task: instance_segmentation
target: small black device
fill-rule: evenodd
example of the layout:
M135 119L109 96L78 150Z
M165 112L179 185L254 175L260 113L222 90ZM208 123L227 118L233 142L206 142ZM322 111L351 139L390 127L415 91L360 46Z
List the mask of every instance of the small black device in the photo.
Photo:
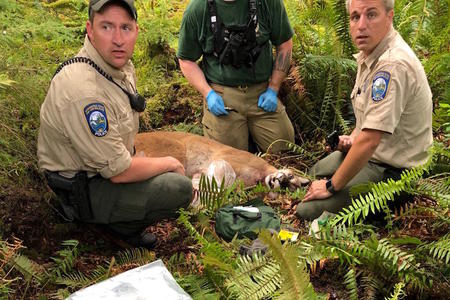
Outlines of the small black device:
M326 143L330 146L331 150L335 151L339 143L339 132L336 130L333 131L333 132L326 137Z

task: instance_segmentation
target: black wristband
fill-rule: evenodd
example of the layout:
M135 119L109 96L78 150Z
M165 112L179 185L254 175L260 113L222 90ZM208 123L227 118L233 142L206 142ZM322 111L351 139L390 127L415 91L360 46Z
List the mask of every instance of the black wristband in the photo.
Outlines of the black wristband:
M335 194L336 192L332 183L332 182L331 178L327 180L326 184L326 188L331 194Z

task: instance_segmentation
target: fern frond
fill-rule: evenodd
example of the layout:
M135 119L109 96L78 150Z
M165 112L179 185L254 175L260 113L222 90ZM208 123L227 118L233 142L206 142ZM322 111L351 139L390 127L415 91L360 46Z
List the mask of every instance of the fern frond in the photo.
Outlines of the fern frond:
M98 265L91 273L87 275L78 270L74 271L69 274L56 279L55 283L74 289L78 289L89 286L96 283L108 278L109 270L109 264L107 268L103 265Z
M224 193L225 187L224 185L226 181L222 180L220 187L214 177L210 180L209 177L202 174L200 179L199 186L199 197L201 205L206 209L210 211L214 211L218 208L222 206L224 202Z
M232 251L227 250L223 245L217 242L210 242L201 249L201 250L204 255L203 262L205 266L213 266L216 270L218 269L224 271L228 273L232 270L233 259L234 255Z
M358 290L356 280L355 270L354 267L350 267L348 272L344 275L344 283L347 289L348 293L348 299L353 300L357 300L358 298Z
M361 287L363 291L365 296L365 300L376 300L377 298L377 292L381 290L383 284L378 277L374 276L371 272L366 271L364 275L361 278Z
M417 193L430 197L436 200L442 208L448 208L450 203L450 177L448 173L443 173L433 177L422 179L418 182Z
M429 254L436 259L438 259L446 263L447 265L450 261L450 233L448 233L442 237L438 240L434 242L430 243L425 247L429 249Z
M406 295L403 290L403 289L405 286L405 284L403 282L399 282L395 284L394 290L390 297L389 298L385 298L385 300L398 300L403 298L403 296L407 296Z
M259 238L263 243L269 247L272 255L278 264L280 265L281 275L283 279L281 286L282 297L279 299L316 299L317 296L309 280L309 275L306 271L304 263L297 263L298 258L297 248L293 245L287 243L283 245L276 235L271 236L270 231L264 231L260 233Z
M53 275L59 276L66 275L70 273L73 269L74 263L78 256L78 249L77 249L79 242L76 240L67 240L62 242L62 245L66 247L66 248L57 252L61 258L50 258L55 262L56 266L50 270Z
M335 93L334 87L335 89L335 84L334 80L336 76L335 72L331 70L329 70L327 75L325 93L322 102L321 101L320 116L318 125L320 128L323 123L325 119L327 121L330 115L329 112L333 106L332 107Z
M195 238L199 243L203 245L207 245L209 242L198 232L194 226L190 223L188 214L187 213L184 209L179 209L180 214L177 220L178 223L182 225L187 229L191 236Z
M231 274L233 275L224 282L231 295L235 296L239 299L263 299L272 295L279 289L281 281L280 267L276 262L260 255L254 255L253 257L245 256L241 256L238 258L236 270Z
M393 267L396 266L397 271L405 270L411 268L414 261L414 254L409 254L401 250L393 245L386 239L381 239L378 243L377 251L379 252L381 257L386 260L389 260Z
M432 168L433 164L437 158L437 153L441 153L438 147L433 146L429 150L430 154L428 161L424 165L404 170L401 174L401 179L396 181L390 178L385 181L382 181L375 184L371 184L371 190L365 195L359 195L359 198L355 198L350 206L342 209L340 213L332 220L332 224L336 224L340 222L348 223L350 225L354 224L368 216L369 212L375 213L383 210L387 210L387 201L394 201L394 195L404 191L411 193L415 192L418 180L427 172Z
M118 252L115 257L115 259L118 265L129 265L133 264L134 265L141 266L151 262L155 260L155 254L154 252L147 249L141 248L130 248L132 249L127 249L123 251Z
M219 300L223 295L217 292L214 284L210 281L208 277L190 274L188 275L184 275L176 279L177 283L194 299L199 300Z
M345 4L346 0L332 0L331 3L333 7L334 13L333 24L336 31L337 36L342 45L343 52L346 58L352 58L352 54L356 52L352 41L349 32L349 16Z

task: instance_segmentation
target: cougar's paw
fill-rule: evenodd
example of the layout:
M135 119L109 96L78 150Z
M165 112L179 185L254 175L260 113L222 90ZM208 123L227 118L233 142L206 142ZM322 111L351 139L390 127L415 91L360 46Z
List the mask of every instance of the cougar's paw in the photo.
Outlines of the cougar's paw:
M310 181L306 178L301 177L294 174L291 170L287 169L282 169L266 176L265 181L266 185L271 189L280 188L288 188L293 191L299 187L307 185Z

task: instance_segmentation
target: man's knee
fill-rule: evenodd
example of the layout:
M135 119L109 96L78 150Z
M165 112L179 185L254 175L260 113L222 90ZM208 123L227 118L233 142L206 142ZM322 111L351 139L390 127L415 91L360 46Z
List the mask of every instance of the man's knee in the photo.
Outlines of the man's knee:
M296 212L296 213L299 218L311 221L317 218L321 215L323 211L320 206L319 206L315 203L314 202L316 201L310 201L308 202L300 202L297 207Z
M179 175L176 181L176 185L178 188L177 192L179 193L180 205L180 207L187 208L191 202L193 197L193 188L191 179L185 176Z

